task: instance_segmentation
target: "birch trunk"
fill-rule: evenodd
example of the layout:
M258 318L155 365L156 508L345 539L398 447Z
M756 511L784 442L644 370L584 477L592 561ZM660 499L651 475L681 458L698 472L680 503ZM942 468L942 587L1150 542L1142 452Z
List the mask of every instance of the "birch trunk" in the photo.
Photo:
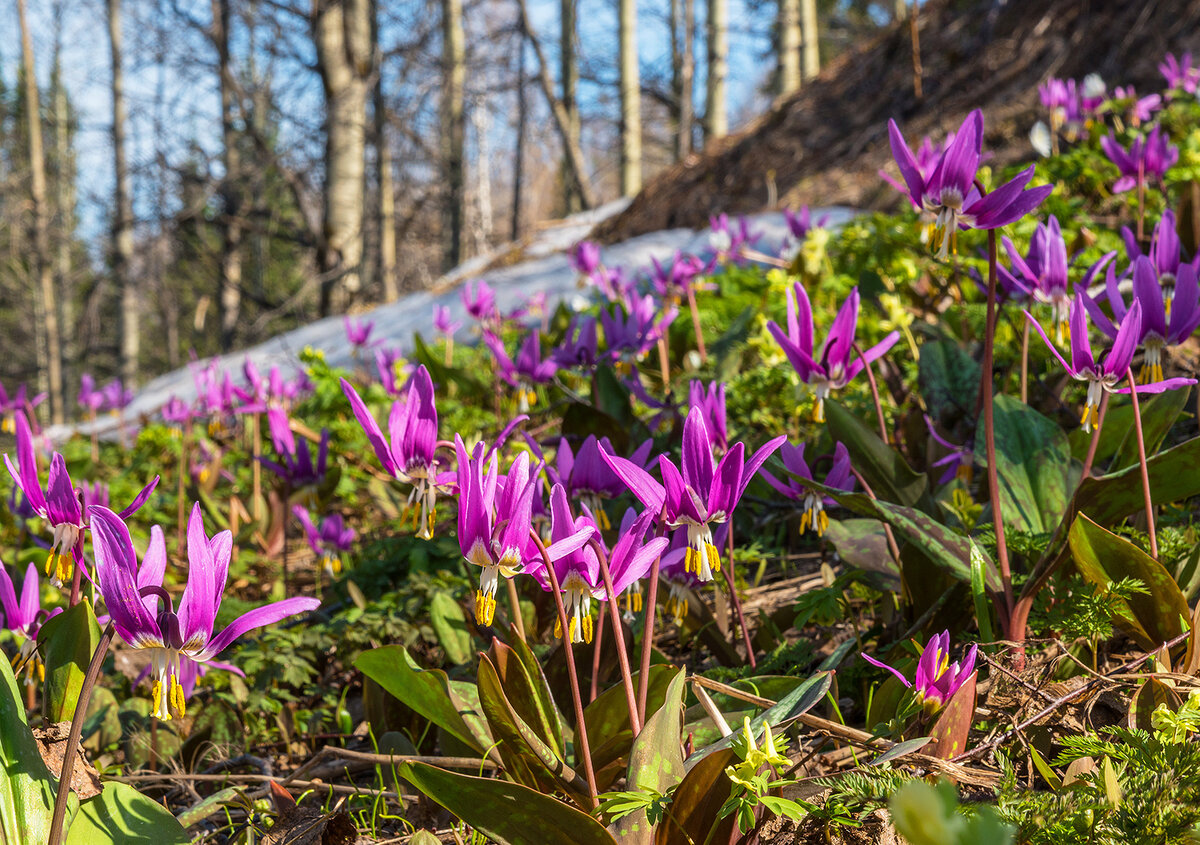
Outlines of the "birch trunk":
M800 6L803 43L803 76L805 80L810 80L819 75L820 67L819 36L816 0L799 0Z
M385 302L393 302L400 296L396 275L396 251L395 202L391 153L387 137L387 110L383 91L382 72L382 52L379 40L379 15L378 0L373 0L371 12L372 20L372 50L374 79L373 94L373 143L376 151L377 187L378 192L376 212L379 239L378 244L379 254L377 266Z
M619 75L621 118L621 196L632 196L640 192L642 181L642 160L640 100L640 78L637 48L637 13L636 0L619 0Z
M799 89L801 84L801 40L800 17L800 0L778 0L778 13L777 28L778 32L777 95L787 95Z
M579 76L576 45L577 37L577 0L560 0L560 75L562 91L561 99L567 118L567 131L574 145L581 145L581 124L577 100L577 90ZM576 183L569 176L570 163L564 155L564 189L565 209L568 214L580 211L581 199Z
M121 296L121 332L120 351L121 375L126 387L133 387L138 380L141 312L140 292L132 275L133 241L133 219L132 200L126 154L125 132L126 114L122 61L122 38L120 0L107 0L107 13L110 37L112 80L112 139L114 162L114 214L112 256L113 273Z
M693 126L695 119L694 97L695 41L695 0L683 0L682 31L682 50L680 72L680 81L679 120L677 145L680 158L690 155L693 148Z
M47 202L47 187L39 94L32 41L27 21L24 0L17 0L28 125L29 159L34 242L32 267L37 280L36 299L40 318L36 333L40 336L45 364L45 381L48 388L52 421L56 423L64 421L64 398L61 367L61 339L59 331L49 239L50 209Z
M722 138L728 131L726 92L726 81L728 70L728 0L708 0L707 41L707 81L705 127L708 139Z
M447 188L444 209L444 268L449 269L460 264L463 256L463 243L465 180L464 148L465 144L465 41L462 0L442 0L443 69L441 113L442 131L442 156Z
M71 146L71 117L58 54L60 45L56 45L53 92L54 104L55 151L57 166L55 188L55 210L57 218L57 236L54 259L54 279L56 296L60 303L61 326L62 376L64 387L64 417L66 410L66 386L74 382L72 370L78 356L76 345L76 317L71 265L71 247L76 215L75 168L74 152Z
M350 297L360 290L364 242L364 207L366 100L371 64L369 0L315 0L312 20L318 67L323 83L326 113L325 130L325 169L323 230L319 239L318 258L322 275L320 311L323 317L347 305Z
M528 108L526 88L525 59L526 40L524 30L520 20L518 20L517 85L516 93L517 107L514 160L513 193L510 226L510 237L514 242L520 238L524 169L524 153Z

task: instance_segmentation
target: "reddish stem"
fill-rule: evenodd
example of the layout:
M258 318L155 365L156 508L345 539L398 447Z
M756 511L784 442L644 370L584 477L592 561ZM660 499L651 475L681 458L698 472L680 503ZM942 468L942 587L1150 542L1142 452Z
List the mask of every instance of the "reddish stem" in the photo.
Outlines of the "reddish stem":
M614 634L614 640L626 695L632 729L635 737L641 730L641 721L632 681L630 665L625 643L616 594L606 556L599 544L593 540L592 546L600 563L601 576L608 596L607 607ZM601 627L603 618L601 613Z
M1150 486L1143 431L1135 381L1131 369L1127 369L1126 374L1132 400L1134 421L1143 491L1145 511L1147 522L1151 556L1158 560L1159 555L1154 516L1154 508L1150 490Z

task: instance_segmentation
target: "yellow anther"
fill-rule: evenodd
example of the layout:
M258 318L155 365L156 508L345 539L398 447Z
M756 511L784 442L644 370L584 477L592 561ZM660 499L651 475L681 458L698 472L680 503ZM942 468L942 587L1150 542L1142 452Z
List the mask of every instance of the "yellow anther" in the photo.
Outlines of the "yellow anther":
M157 716L160 711L160 706L162 702L162 681L156 680L153 685L152 692L152 697L153 707L151 712ZM170 721L169 711L164 721Z
M712 572L719 572L721 568L720 558L719 553L715 545L706 542L706 555L709 566Z
M813 422L820 424L825 423L824 404L823 399L817 399L814 406L812 417Z
M585 615L582 619L584 641L587 643L592 643L594 629L593 620L590 615Z
M827 514L822 509L817 518L817 530L818 536L823 536L823 535L827 529L829 521Z
M183 689L177 677L172 674L170 682L170 695L169 704L171 711L181 718L186 714L186 706Z
M493 622L496 605L496 601L494 596L485 594L481 591L477 591L475 607L477 621L484 626L491 626Z
M634 591L631 596L634 612L641 612L643 609L643 598L640 591Z
M53 574L55 567L56 559L58 555L55 552L51 551L47 556L44 568L45 573L48 577Z

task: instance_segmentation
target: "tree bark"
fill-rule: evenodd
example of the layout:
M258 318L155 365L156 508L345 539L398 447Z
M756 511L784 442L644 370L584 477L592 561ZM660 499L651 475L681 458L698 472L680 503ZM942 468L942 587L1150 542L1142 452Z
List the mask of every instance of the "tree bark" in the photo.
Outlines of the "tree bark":
M642 181L642 160L640 99L640 77L637 48L637 15L636 0L619 0L619 75L621 118L621 196L632 196L640 192Z
M705 127L708 139L722 138L728 131L726 92L726 81L728 70L728 0L708 0L707 40L707 81Z
M526 88L525 59L526 36L520 18L517 23L518 33L517 72L517 123L515 137L513 191L510 227L510 237L514 242L520 238L524 169L524 153L528 108Z
M312 22L318 69L322 79L325 101L325 164L323 226L318 248L318 259L321 271L320 313L325 316L347 305L349 298L360 290L364 240L364 208L366 101L371 61L369 0L314 0Z
M53 81L53 93L56 171L55 182L55 210L57 225L53 273L56 296L60 304L63 395L63 409L66 416L66 386L74 383L73 368L77 362L78 352L76 345L76 317L71 265L71 249L76 215L75 170L75 159L72 147L71 115L59 59L61 44L56 42Z
M482 254L489 250L494 224L491 184L490 115L484 98L480 98L472 104L471 119L477 145L476 154L475 197L477 213L475 219L474 243L475 254Z
M239 324L243 279L243 230L242 209L243 205L242 176L237 135L234 124L234 82L230 60L231 0L212 0L212 38L217 51L222 134L224 175L220 189L223 211L220 290L218 299L220 310L220 348L224 353L233 349Z
M571 137L569 129L569 118L565 109L554 93L554 84L546 57L531 23L526 0L518 0L523 30L535 53L539 67L539 82L552 113L557 130L563 143L572 176L579 191L584 209L595 208L596 202L595 197L586 179L586 165L580 144Z
M372 51L374 80L373 93L373 142L376 153L377 183L378 196L376 210L379 254L377 266L385 302L395 301L399 296L396 268L395 198L393 180L391 152L387 137L387 109L383 91L382 70L382 52L379 40L379 0L372 0Z
M106 0L111 50L112 88L112 138L114 162L114 195L113 254L112 261L114 277L121 294L121 339L120 346L121 376L127 388L137 383L139 366L141 310L140 293L132 273L133 245L133 217L132 200L126 155L125 132L126 115L122 63L122 38L120 0Z
M442 134L442 157L446 183L443 230L444 252L443 267L448 270L461 263L463 255L465 180L464 148L465 144L465 41L462 0L442 0L443 67L441 112Z
M810 80L819 75L820 67L819 34L816 0L799 0L800 6L803 43L803 76L805 80Z
M801 87L801 51L800 0L778 0L777 37L778 41L777 82L777 94L782 96L792 93Z
M31 201L33 216L34 252L32 264L37 281L35 300L40 300L40 325L36 329L43 342L38 345L43 351L52 420L57 423L64 421L64 397L61 366L61 343L49 240L50 210L47 200L47 187L39 94L31 34L28 27L24 0L17 0L28 126Z
M678 126L677 147L680 159L689 155L693 149L693 126L695 119L694 97L695 41L695 0L683 0L682 33L682 50L680 72L679 122Z
M581 124L577 100L577 91L579 76L576 45L577 37L577 0L560 0L560 75L562 90L561 100L567 116L567 130L573 143L578 147L581 143ZM565 211L569 214L580 211L581 199L576 183L569 176L570 164L565 155L563 164Z

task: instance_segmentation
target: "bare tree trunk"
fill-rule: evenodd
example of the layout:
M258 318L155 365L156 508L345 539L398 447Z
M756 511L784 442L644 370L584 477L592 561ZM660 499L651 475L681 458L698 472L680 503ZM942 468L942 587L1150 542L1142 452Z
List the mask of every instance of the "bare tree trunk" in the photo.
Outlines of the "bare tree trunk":
M580 144L571 137L569 129L569 118L562 104L554 95L554 84L546 57L534 29L531 24L526 0L518 0L518 5L521 15L523 30L534 50L539 66L539 81L545 97L553 115L557 129L565 149L572 176L580 195L584 209L594 208L597 203L586 178L586 165Z
M125 133L126 114L125 109L122 62L122 40L120 0L107 0L107 12L111 47L114 180L113 271L121 296L121 340L120 344L121 376L128 388L137 383L139 365L141 309L140 296L132 271L133 245L133 219L132 200L126 156Z
M463 256L463 241L465 178L464 144L465 138L465 41L462 0L442 0L443 65L441 114L442 128L442 156L447 188L444 209L444 268L449 269L460 264Z
M562 103L567 115L568 132L574 144L581 145L581 124L577 100L577 90L579 76L576 45L577 37L577 0L560 0L560 74L562 89ZM569 163L564 155L564 187L565 211L569 214L580 211L581 197L573 180L568 177Z
M801 64L800 0L778 0L778 13L777 26L778 48L777 75L778 95L787 95L799 89L801 84Z
M323 275L320 298L320 313L325 316L346 305L348 298L360 290L364 245L364 208L366 101L371 61L369 0L314 0L312 26L318 67L323 83L326 113L325 130L325 168L323 232L319 240L318 261Z
M513 194L510 229L511 240L515 241L519 239L521 230L521 216L524 172L524 153L528 108L526 87L525 58L526 37L520 18L517 25L518 31L517 74L517 121L514 158Z
M637 49L637 13L636 0L619 0L619 76L621 115L621 196L632 196L640 192L642 181L642 165L640 76Z
M46 381L50 397L51 419L57 423L64 421L64 397L61 366L61 343L49 240L50 210L47 200L47 187L39 95L31 35L28 27L24 0L17 0L28 124L29 158L34 237L33 264L38 283L35 299L40 299L40 324L37 328L43 342L38 345L44 349Z
M377 265L385 302L395 301L399 296L396 274L396 259L395 200L391 153L387 137L387 112L383 89L382 72L382 53L379 41L379 0L372 0L372 50L374 79L373 94L373 143L376 152L377 184L378 193L376 214L379 240L378 244L379 254Z
M671 104L669 108L670 117L673 123L673 160L678 161L682 157L681 148L682 141L680 129L683 94L682 79L682 37L683 21L682 0L669 0L670 53L671 57Z
M694 53L695 31L695 0L683 0L682 25L682 45L679 88L680 90L677 146L679 158L687 157L693 150L693 126L695 115L693 96L695 59Z
M724 137L728 131L726 92L726 81L728 70L728 0L708 0L707 40L707 84L705 126L708 139Z
M805 80L810 80L819 75L820 67L819 36L816 0L799 0L800 6L803 41L803 75Z
M476 185L475 196L477 207L475 234L475 253L480 254L488 251L493 231L494 221L491 191L491 154L489 141L491 117L487 109L486 98L480 97L472 104L471 119L476 138Z
M242 176L237 136L234 125L234 83L230 61L231 0L212 0L212 37L217 50L222 133L224 177L221 186L223 212L221 270L219 298L220 312L220 347L224 353L233 348L239 323L243 278Z
M53 83L56 173L55 190L55 211L57 219L57 235L54 260L54 279L57 298L60 304L64 394L64 417L66 413L66 386L74 383L73 368L77 361L78 353L75 342L76 332L76 318L73 285L71 275L71 250L75 221L76 206L74 153L71 146L71 117L59 59L61 43L56 41Z

